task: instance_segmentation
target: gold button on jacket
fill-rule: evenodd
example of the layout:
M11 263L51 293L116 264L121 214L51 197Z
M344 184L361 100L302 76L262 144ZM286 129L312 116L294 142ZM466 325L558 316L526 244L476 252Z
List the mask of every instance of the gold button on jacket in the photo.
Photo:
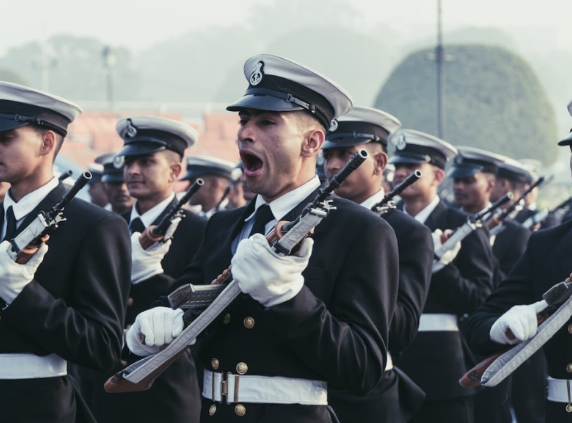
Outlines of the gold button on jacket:
M244 326L248 329L252 329L254 327L255 323L255 322L254 318L250 317L246 317L243 322Z
M237 416L243 416L246 414L246 410L245 406L241 404L237 404L235 407L235 412Z
M214 358L211 361L211 365L213 370L218 370L220 364L218 359Z
M247 363L241 362L237 364L236 369L236 370L239 375L243 375L247 373L248 369Z

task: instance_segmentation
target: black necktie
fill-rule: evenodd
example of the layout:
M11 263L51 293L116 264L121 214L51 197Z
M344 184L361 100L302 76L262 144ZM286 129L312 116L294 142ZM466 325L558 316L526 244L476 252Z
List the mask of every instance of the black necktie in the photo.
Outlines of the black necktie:
M129 227L131 235L135 232L143 233L145 229L145 227L142 221L138 216L137 218L133 219L130 224Z
M13 210L12 206L11 206L7 208L5 219L7 224L6 225L6 230L4 238L5 240L9 240L13 239L16 234L16 221Z
M258 233L265 235L265 228L266 224L275 219L274 218L270 206L266 204L260 206L257 211L254 219L254 223L249 236Z

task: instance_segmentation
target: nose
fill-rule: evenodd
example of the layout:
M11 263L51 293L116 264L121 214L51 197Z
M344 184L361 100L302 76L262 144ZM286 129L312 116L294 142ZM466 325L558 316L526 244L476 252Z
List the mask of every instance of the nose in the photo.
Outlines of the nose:
M124 177L128 175L139 173L139 166L137 165L137 161L132 161L134 162L125 163L124 166Z
M337 173L345 164L338 158L334 157L330 157L330 158L324 160L324 171L327 177L329 178L333 175Z
M394 180L401 181L407 178L413 171L404 166L396 166L396 168L394 174Z
M241 125L238 131L238 139L239 143L244 142L253 142L254 140L254 131L253 126L250 122L246 122Z

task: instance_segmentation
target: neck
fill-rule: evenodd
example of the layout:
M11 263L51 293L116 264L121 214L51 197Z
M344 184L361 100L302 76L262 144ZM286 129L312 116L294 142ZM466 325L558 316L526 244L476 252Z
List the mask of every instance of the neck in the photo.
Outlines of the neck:
M22 198L40 188L49 182L53 178L53 174L50 170L50 172L37 172L32 175L24 180L20 181L12 182L9 189L11 198L16 202L20 201Z
M171 194L170 192L153 198L137 199L137 210L141 215L148 211L167 198Z
M488 201L483 201L481 202L475 203L467 206L463 205L463 211L469 214L476 214L480 212L486 208L488 204Z
M436 195L429 196L419 196L412 198L404 198L405 209L410 216L415 216L428 206L434 199Z

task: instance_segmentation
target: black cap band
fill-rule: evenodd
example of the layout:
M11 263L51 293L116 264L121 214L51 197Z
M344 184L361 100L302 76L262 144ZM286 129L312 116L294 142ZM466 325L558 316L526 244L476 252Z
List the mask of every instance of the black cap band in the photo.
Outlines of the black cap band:
M67 127L70 123L69 119L55 111L32 105L6 100L0 100L0 120L18 122L22 125L10 125L14 128L28 124L32 124L50 129L65 137L67 134Z

